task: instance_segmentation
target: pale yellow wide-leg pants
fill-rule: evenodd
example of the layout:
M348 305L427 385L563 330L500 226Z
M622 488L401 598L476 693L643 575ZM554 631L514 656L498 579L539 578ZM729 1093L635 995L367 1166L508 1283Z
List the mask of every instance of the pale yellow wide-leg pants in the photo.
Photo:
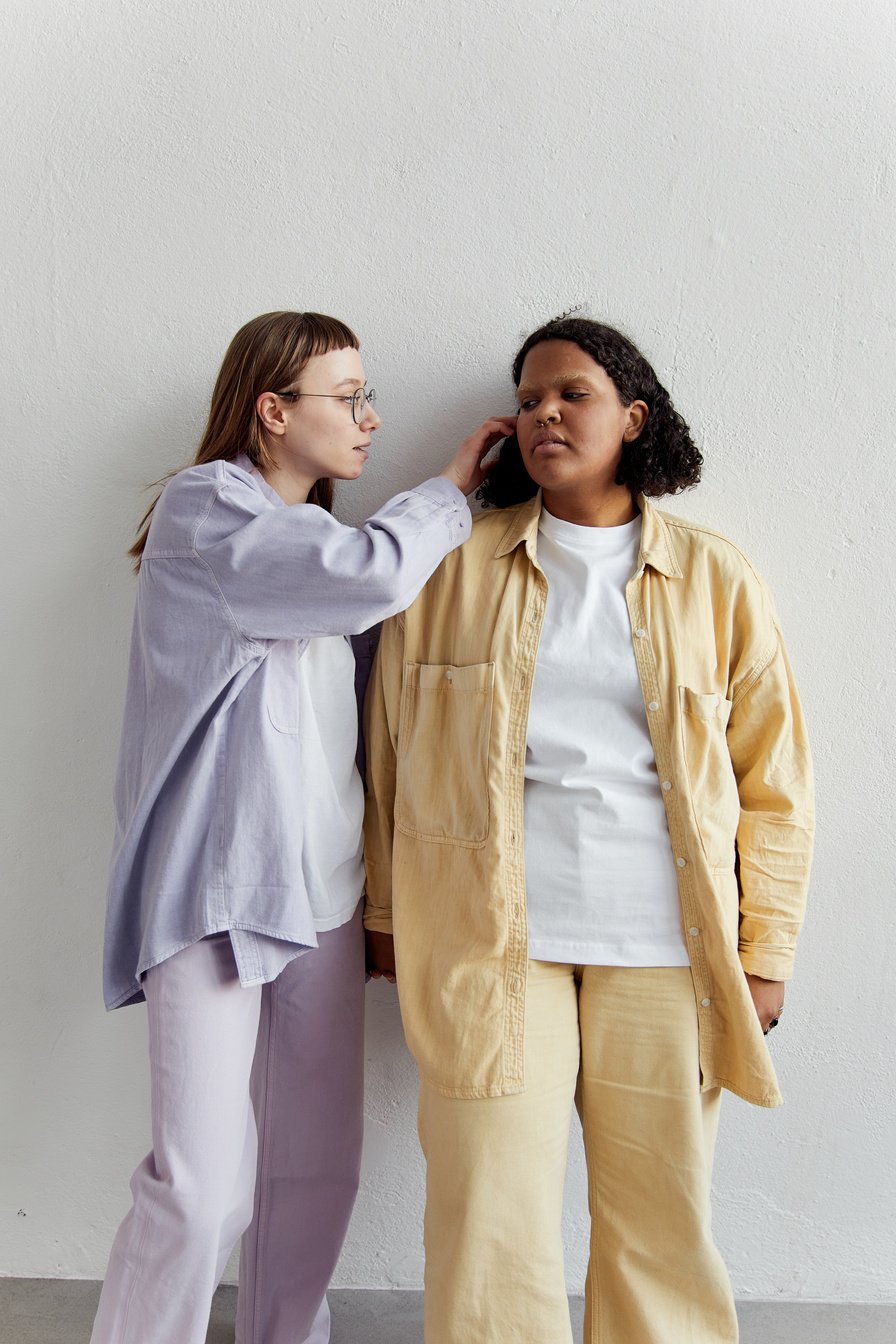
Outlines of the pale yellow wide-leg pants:
M475 1100L445 1097L424 1081L421 1086L419 1131L427 1162L425 1344L572 1344L564 1275L561 1220L570 1114L575 1099L583 1123L592 1229L586 1292L585 1344L731 1344L739 1338L728 1273L710 1235L710 1183L720 1092L700 1092L696 1006L688 968L616 968L529 962L525 1044L526 1090L517 1095Z

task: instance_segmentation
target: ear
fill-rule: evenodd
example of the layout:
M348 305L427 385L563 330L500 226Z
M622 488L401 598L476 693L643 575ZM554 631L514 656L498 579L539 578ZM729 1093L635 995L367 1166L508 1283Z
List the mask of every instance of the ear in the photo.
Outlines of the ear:
M264 392L257 399L255 404L257 414L265 431L274 435L281 436L285 433L287 428L284 404L274 393Z
M649 408L645 402L636 400L627 407L627 420L623 435L623 442L633 442L641 433L648 418Z

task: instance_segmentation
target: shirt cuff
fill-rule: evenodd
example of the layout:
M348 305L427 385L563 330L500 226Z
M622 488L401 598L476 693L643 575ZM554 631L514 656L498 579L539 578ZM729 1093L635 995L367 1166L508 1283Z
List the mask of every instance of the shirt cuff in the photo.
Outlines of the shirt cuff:
M416 487L416 491L439 505L453 504L456 510L467 509L466 498L457 486L443 476L438 476L428 479Z
M364 915L363 920L364 928L369 931L393 935L393 928L391 915L380 911L372 910Z
M788 981L793 978L795 955L793 949L741 944L739 951L740 962L745 973L755 975L763 979L778 982Z

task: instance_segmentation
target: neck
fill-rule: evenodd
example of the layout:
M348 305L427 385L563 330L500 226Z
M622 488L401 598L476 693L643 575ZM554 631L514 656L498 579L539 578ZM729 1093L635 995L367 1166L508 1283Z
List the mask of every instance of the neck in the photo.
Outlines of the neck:
M268 451L274 460L273 467L259 467L260 472L266 482L280 497L288 505L292 505L306 503L311 489L315 481L299 471L288 462L279 461L275 453Z
M591 496L581 492L543 491L543 504L548 513L561 520L581 526L594 527L611 527L624 525L638 516L639 511L629 490L622 486L614 486L611 490Z

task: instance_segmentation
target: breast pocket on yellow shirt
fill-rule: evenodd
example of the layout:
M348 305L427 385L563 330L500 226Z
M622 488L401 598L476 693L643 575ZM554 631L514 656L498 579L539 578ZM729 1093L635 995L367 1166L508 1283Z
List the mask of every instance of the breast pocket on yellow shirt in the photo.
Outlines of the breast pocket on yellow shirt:
M397 828L407 834L430 841L481 847L488 837L490 816L488 790L489 737L493 702L495 663L462 666L406 663L404 669L400 711L395 818Z
M734 860L736 834L740 811L739 796L727 744L726 729L732 706L723 696L696 692L687 686L680 686L679 690L684 758L695 819L708 864L716 868L732 868Z

